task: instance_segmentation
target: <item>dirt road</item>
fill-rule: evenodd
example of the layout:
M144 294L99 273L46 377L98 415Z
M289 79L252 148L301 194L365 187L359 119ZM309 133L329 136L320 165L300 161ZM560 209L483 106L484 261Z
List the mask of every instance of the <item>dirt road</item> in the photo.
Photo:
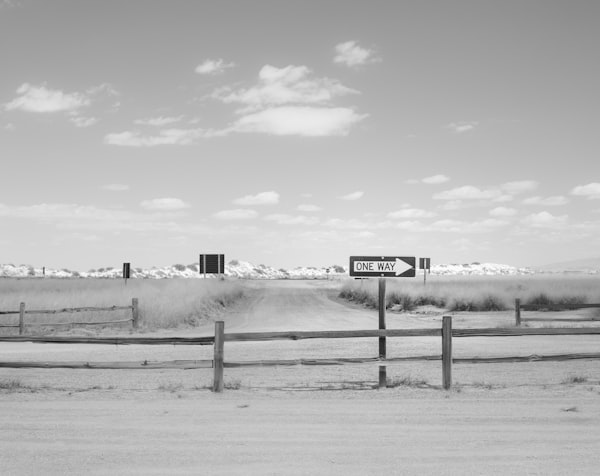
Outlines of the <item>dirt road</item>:
M396 387L374 391L378 367L373 364L319 367L307 366L226 369L224 394L211 393L212 370L154 370L116 371L24 369L0 369L0 471L1 475L74 474L258 474L262 475L497 474L595 474L600 463L600 366L594 361L509 364L454 365L455 390L440 390L441 368L440 362L411 362L388 366L388 379ZM378 320L376 312L340 302L326 282L254 282L246 300L222 316L228 331L376 329ZM211 358L212 347L164 346L84 346L0 344L0 360L162 360ZM378 339L339 339L327 341L229 343L225 350L225 361L304 358L376 356ZM455 355L495 355L597 351L599 338L579 336L501 339L455 339ZM440 353L440 338L388 339L388 355L423 355ZM441 314L388 314L388 327L440 327ZM457 326L480 326L486 319L491 328L510 319L509 313L485 316L456 316ZM212 334L212 324L178 333L188 335Z

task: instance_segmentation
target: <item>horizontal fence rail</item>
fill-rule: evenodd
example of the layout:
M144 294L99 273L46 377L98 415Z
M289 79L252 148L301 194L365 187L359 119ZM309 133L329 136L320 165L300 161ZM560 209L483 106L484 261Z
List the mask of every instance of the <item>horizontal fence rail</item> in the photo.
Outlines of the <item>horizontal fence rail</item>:
M520 326L523 321L554 322L587 322L600 321L600 317L583 317L565 318L543 317L533 317L523 318L521 313L524 311L536 311L543 310L562 311L579 309L600 308L600 303L559 304L522 304L518 297L515 301L515 325Z
M499 363L553 361L562 361L580 359L600 359L600 353L580 353L566 354L457 358L452 358L453 338L472 337L554 336L567 335L600 335L600 327L574 328L494 328L456 329L452 328L452 316L443 316L442 328L416 329L393 329L338 331L297 331L273 332L225 333L223 321L215 322L215 336L189 337L77 337L17 336L0 336L0 342L23 342L63 344L154 345L213 345L214 355L212 360L178 360L163 362L150 361L134 362L0 362L0 367L25 368L117 369L195 369L212 368L214 373L213 380L213 391L222 392L224 387L223 376L225 368L291 366L301 365L310 366L353 365L360 364L382 366L413 361L442 361L442 387L449 390L452 385L452 365L464 363ZM381 357L374 357L262 360L235 362L226 362L224 348L225 342L238 342L315 339L351 338L412 337L441 337L442 339L441 354L389 358Z
M0 328L19 328L19 335L23 335L25 326L45 327L52 326L70 326L74 325L85 326L116 324L131 322L133 328L139 328L139 304L137 298L132 298L132 304L128 306L92 307L83 307L67 308L48 310L32 310L26 309L26 305L22 302L18 311L0 311L0 315L12 315L19 314L19 324L0 324ZM131 310L132 317L127 319L106 321L78 322L77 321L49 323L45 322L31 322L25 323L25 315L30 314L42 315L47 314L72 313L85 312L104 312L119 311L122 310Z

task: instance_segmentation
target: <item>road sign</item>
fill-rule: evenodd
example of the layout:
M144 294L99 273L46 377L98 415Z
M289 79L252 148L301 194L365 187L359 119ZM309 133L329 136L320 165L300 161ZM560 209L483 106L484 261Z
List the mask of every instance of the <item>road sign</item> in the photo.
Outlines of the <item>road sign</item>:
M350 256L349 276L362 277L415 277L415 273L416 257L382 256Z
M419 269L423 269L430 270L431 264L431 259L429 258L419 258Z
M220 274L224 273L225 269L224 264L224 254L201 254L199 258L199 274Z
M123 271L122 276L123 274L123 279L129 279L130 277L130 263L126 262L124 263L123 264Z

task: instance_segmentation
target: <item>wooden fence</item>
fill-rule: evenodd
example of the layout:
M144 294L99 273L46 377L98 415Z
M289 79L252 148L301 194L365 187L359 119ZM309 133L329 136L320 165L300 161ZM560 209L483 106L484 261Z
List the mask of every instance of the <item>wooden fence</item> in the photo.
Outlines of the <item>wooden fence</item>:
M132 304L128 306L92 307L67 308L52 310L32 310L26 309L26 304L21 301L19 311L0 311L0 315L19 315L19 324L0 324L0 328L19 328L19 335L24 335L25 326L45 326L102 325L131 322L133 328L137 328L139 324L139 319L138 298L132 298ZM107 311L117 311L120 310L131 310L132 317L127 319L107 321L79 322L58 322L60 323L25 322L25 316L28 314L48 314L71 313L91 311L93 312L98 311L106 312Z
M453 329L451 316L443 316L442 328L418 329L394 329L339 331L301 331L279 332L225 333L223 321L215 322L215 336L183 338L119 337L95 337L0 336L0 342L73 343L127 345L137 344L150 345L213 345L213 360L179 360L164 362L143 361L139 362L0 362L0 367L17 368L67 368L90 369L186 369L213 368L213 391L222 393L224 385L224 368L305 365L340 365L364 363L372 363L384 368L388 363L412 361L442 361L442 387L449 390L452 385L452 364L457 363L496 363L515 362L560 361L578 359L600 359L600 353L585 353L497 357L452 358L453 338L486 337L585 335L600 335L600 327L574 328L505 328ZM344 338L386 338L389 337L442 337L441 354L435 355L388 358L373 357L359 358L310 359L271 360L232 362L225 361L225 343L234 342ZM380 388L387 383L380 381Z
M562 305L556 304L521 304L520 300L518 297L515 301L515 325L520 326L523 321L536 321L541 322L545 321L560 322L585 322L600 321L600 317L563 318L545 317L536 317L522 318L522 311L533 311L546 309L559 311L568 310L590 308L600 308L600 304L566 304Z

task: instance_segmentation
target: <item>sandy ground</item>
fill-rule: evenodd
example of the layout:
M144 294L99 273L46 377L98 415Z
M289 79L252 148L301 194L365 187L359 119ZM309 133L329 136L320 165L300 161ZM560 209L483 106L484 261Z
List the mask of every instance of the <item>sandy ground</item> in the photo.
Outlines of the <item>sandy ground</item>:
M23 369L0 369L0 383L19 382L12 388L0 389L0 474L311 474L597 474L600 463L600 368L597 361L583 361L504 364L456 364L453 369L454 389L441 391L441 362L417 362L388 365L388 382L395 387L376 390L378 367L374 364L319 367L304 366L225 369L225 393L211 393L212 370L143 370L127 371ZM377 329L377 312L340 302L325 282L257 282L248 298L222 317L229 332L283 330ZM0 360L87 360L91 361L211 359L211 346L124 346L1 344ZM225 361L333 357L368 357L377 355L377 339L342 339L323 341L228 343L225 348ZM454 339L454 356L519 355L599 351L599 336L545 337ZM388 338L388 356L440 354L440 338ZM410 315L388 313L388 328L440 327L442 312L424 308ZM496 327L513 323L512 313L460 314L454 316L454 327ZM213 325L159 334L209 335Z

